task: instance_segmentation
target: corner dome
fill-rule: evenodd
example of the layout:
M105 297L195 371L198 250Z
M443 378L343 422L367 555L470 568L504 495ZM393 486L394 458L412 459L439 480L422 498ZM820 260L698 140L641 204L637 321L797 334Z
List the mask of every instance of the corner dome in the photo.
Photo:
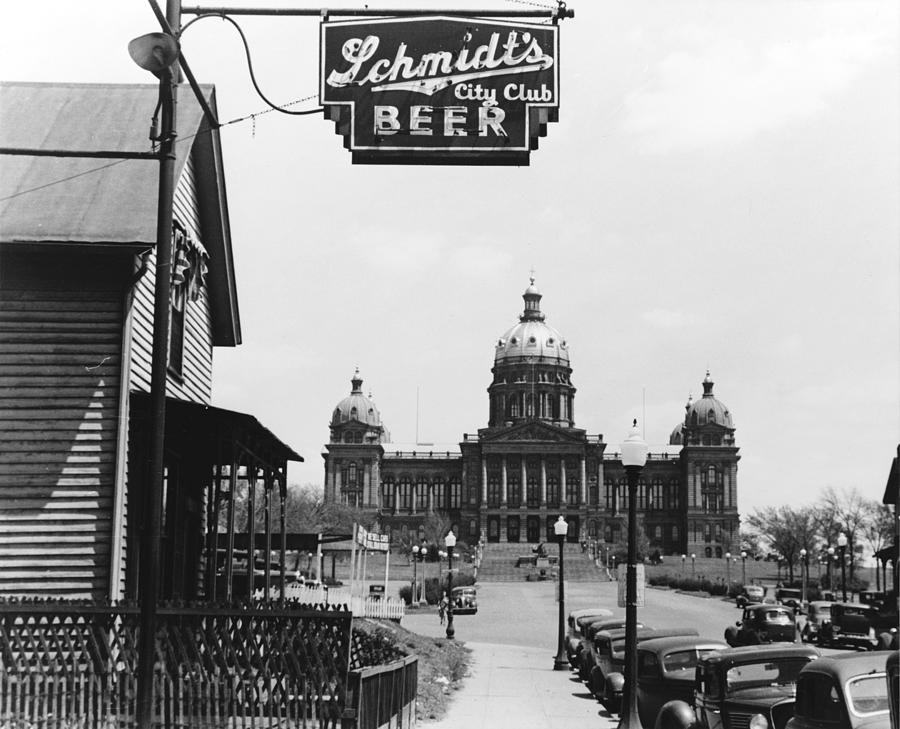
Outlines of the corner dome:
M688 426L697 426L715 423L730 429L734 428L732 417L730 412L726 405L716 398L713 394L713 381L708 370L703 381L704 392L702 398L692 402L688 401L684 423Z
M558 364L569 364L568 346L563 336L554 328L544 321L544 315L540 309L541 294L535 285L533 276L523 295L525 307L518 323L505 332L495 344L495 364L510 360L516 360L522 358L535 358Z
M683 433L683 423L678 423L672 431L669 438L669 445L675 446L684 444Z
M361 388L363 380L357 368L351 380L352 387L351 394L340 401L334 409L331 422L332 426L355 421L367 425L376 426L381 426L380 414L372 399L364 395Z

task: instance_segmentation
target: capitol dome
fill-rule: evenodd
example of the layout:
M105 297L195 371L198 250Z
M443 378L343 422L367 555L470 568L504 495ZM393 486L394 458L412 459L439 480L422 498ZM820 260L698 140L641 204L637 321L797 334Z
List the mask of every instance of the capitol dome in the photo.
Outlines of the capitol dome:
M534 278L530 278L530 284L524 293L525 308L518 323L505 332L495 344L495 364L525 358L548 361L554 363L569 364L568 344L558 331L544 321L544 315L540 310L540 301L542 296L534 284Z
M372 426L381 426L380 413L371 398L364 395L361 388L363 380L357 368L351 380L352 387L351 394L340 401L334 409L331 422L332 426L355 421L361 423Z
M688 402L684 424L688 426L695 426L714 423L730 429L734 428L731 414L727 406L713 395L713 383L708 370L703 381L704 393L701 399L694 402Z

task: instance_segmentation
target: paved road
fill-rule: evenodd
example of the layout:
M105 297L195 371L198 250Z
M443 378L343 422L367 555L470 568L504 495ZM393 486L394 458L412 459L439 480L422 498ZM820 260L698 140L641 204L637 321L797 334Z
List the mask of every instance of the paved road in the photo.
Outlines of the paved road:
M479 610L477 614L455 616L454 623L457 638L464 641L523 646L547 650L550 657L555 653L557 642L558 608L555 582L521 582L511 583L486 583L478 587ZM722 639L727 625L732 624L741 616L734 603L715 598L702 598L648 588L645 592L645 607L638 609L638 618L646 625L659 628L695 627L703 637ZM624 609L616 608L617 586L614 582L606 582L565 584L565 612L594 606L607 607L624 616ZM438 637L445 631L436 614L418 614L411 612L403 619L403 626L420 634Z

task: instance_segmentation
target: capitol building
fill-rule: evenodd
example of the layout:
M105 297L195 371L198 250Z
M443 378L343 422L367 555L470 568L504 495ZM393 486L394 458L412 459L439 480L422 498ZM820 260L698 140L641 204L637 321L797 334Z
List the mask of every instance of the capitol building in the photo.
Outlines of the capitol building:
M425 521L438 515L453 525L459 539L473 545L482 535L487 542L535 543L553 540L552 524L561 513L569 523L568 541L592 539L613 543L621 538L628 506L625 470L615 447L575 426L575 389L569 346L564 336L548 323L541 309L542 296L532 281L523 294L524 308L517 322L494 343L494 360L488 392L489 422L475 434L464 434L456 447L438 452L431 446L394 445L373 399L363 393L363 380L357 369L351 380L351 391L332 411L329 442L325 446L325 500L352 505L370 513L383 531L393 536L421 534ZM731 411L713 394L713 381L707 371L701 398L689 401L665 448L652 447L638 485L636 508L653 552L716 557L738 550L737 465L739 457Z

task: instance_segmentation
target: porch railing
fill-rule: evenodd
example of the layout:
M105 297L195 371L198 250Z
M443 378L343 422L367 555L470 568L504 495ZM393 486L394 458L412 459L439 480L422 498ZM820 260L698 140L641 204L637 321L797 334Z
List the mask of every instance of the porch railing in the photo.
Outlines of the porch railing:
M350 654L363 652L368 644L353 639L350 612L256 606L244 607L195 606L160 606L158 614L154 713L158 727L261 729L338 726L346 704L348 667L372 660ZM128 606L98 606L63 603L0 603L0 726L49 729L134 727L136 710L139 608Z
M346 729L379 729L386 726L395 729L407 729L416 725L417 661L416 656L408 656L383 666L351 670L348 682L348 705L342 727Z
M405 614L405 604L402 600L389 597L379 598L356 595L352 595L348 587L328 588L321 586L307 586L294 583L286 586L285 593L286 600L304 604L347 609L356 617L363 617L396 620L401 620ZM279 598L279 589L272 587L268 598L275 600ZM264 590L257 590L254 597L259 600L263 600L265 596Z

